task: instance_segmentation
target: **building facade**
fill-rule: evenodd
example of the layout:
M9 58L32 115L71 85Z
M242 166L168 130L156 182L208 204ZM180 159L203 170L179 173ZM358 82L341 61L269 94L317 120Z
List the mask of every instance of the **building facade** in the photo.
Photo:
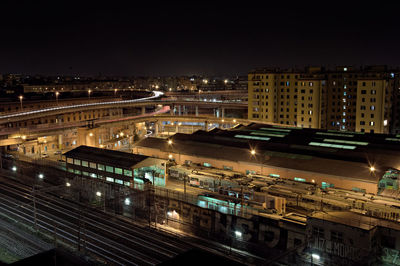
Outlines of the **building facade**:
M398 109L398 89L399 80L398 73L383 66L366 67L358 69L344 66L331 70L315 67L310 67L304 70L262 69L250 72L248 76L248 118L252 120L311 128L379 133L396 133L399 124L396 110Z

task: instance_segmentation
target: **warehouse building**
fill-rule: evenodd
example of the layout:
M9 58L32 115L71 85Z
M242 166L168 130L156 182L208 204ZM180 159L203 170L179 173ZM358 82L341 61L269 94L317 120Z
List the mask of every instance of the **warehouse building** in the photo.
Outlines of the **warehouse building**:
M240 125L230 130L215 129L208 132L200 130L192 134L176 134L169 139L146 138L135 145L134 153L160 158L174 160L179 164L198 163L204 166L232 170L246 174L255 173L319 184L321 188L335 187L377 194L379 181L387 170L400 168L400 135L377 134L361 132L352 132L292 127L284 127L253 123L247 126Z
M85 178L91 178L111 183L132 187L136 184L141 184L149 182L158 186L166 186L166 160L146 156L111 150L102 149L88 146L80 146L65 153L66 161L66 169L69 177L79 176Z

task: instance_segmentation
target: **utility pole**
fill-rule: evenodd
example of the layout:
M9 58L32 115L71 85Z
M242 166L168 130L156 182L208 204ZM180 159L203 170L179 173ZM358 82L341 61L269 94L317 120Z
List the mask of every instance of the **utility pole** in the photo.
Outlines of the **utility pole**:
M37 217L36 202L35 190L35 186L34 184L32 190L33 200L34 216L34 227L36 231L37 229Z
M149 228L151 228L151 201L150 192L151 188L150 190L150 186L148 183L147 187L148 193L148 218Z
M243 215L244 207L244 205L243 207L244 203L244 197L243 188L243 184L241 184L241 211Z
M185 173L184 176L184 195L186 201L186 187L187 177Z
M79 204L78 219L78 229L77 244L78 248L77 246L78 251L80 251L81 233L81 228L82 214L82 210L81 206ZM80 204L81 192L82 191L79 191L78 196L78 203Z

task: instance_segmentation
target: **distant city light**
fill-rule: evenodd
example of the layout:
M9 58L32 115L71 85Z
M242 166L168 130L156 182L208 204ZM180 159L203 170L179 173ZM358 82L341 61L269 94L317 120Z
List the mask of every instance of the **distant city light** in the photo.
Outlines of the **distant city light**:
M67 187L70 187L71 185L68 181L66 184Z
M15 172L17 169L16 165L15 167L14 165L12 168L12 172L13 170Z
M45 176L41 173L37 176L41 179L45 178L43 177Z
M369 170L372 172L373 172L377 169L373 166L370 166Z
M170 145L173 143L171 139L169 139L168 142L169 146Z
M256 153L256 152L253 148L251 151L251 155L255 155Z
M101 192L97 191L96 194L96 196L100 196L99 197L103 194Z

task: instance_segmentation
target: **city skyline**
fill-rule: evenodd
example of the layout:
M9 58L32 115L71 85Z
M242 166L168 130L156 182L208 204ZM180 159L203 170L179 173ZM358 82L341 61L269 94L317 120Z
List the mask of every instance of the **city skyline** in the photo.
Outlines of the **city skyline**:
M341 3L325 7L313 2L305 4L236 5L227 3L182 5L178 3L129 5L118 1L110 6L90 3L64 2L57 4L45 1L37 3L22 2L16 3L4 3L5 13L0 20L4 38L0 45L0 72L57 75L132 75L141 76L194 75L245 75L254 68L266 66L289 67L312 65L397 65L400 56L397 50L400 41L397 35L399 24L395 16L396 4L381 3L372 5L363 2Z

